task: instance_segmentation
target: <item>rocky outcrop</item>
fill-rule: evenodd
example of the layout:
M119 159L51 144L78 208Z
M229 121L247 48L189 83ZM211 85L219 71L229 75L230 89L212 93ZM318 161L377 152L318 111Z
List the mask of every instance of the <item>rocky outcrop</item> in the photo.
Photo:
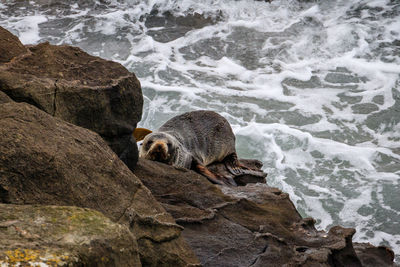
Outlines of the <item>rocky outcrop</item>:
M6 30L4 28L0 27L0 63L4 63L8 62L13 58L19 55L26 53L27 51L26 49L16 36L15 36Z
M140 84L135 75L127 70L120 64L89 55L78 48L69 46L56 46L45 43L34 46L23 47L17 38L4 29L0 27L0 51L12 51L1 56L0 61L8 62L0 65L0 89L16 102L26 102L32 104L51 115L82 127L87 128L100 134L107 142L116 154L133 170L136 163L138 155L136 142L131 135L137 123L141 119L143 100ZM9 46L15 47L9 50ZM9 44L6 40L11 40Z
M27 103L10 102L0 105L0 202L12 204L31 204L76 206L94 209L101 212L113 221L128 226L136 238L138 245L141 263L146 266L155 266L166 265L175 266L196 265L198 261L192 251L184 241L181 235L182 227L176 224L174 220L154 198L148 190L96 133L63 121L48 114Z
M140 159L137 167L134 172L151 191L156 198L184 229L183 234L185 238L192 247L204 266L361 266L366 254L359 257L359 245L356 252L351 239L356 230L337 226L332 228L329 232L317 231L314 225L315 221L310 218L303 219L295 208L288 195L275 188L269 187L265 184L250 184L240 187L230 187L213 185L204 177L192 171L185 171L160 163ZM367 253L368 257L372 257L378 262L393 263L393 257L386 247L383 253Z
M136 239L127 227L113 222L99 212L83 208L60 206L16 205L10 205L0 204L0 266L7 266L135 266L141 266Z

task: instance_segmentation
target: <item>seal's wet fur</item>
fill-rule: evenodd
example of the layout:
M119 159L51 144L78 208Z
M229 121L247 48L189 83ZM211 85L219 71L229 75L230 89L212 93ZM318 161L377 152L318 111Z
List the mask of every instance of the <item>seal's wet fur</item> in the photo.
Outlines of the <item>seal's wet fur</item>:
M147 135L144 139L139 152L140 157L161 162L175 166L189 169L193 169L204 175L215 183L235 184L233 177L226 177L210 172L206 166L215 162L224 162L232 174L237 175L240 173L240 163L238 162L235 147L235 137L231 128L227 120L220 115L212 111L201 110L186 113L177 116L169 120L156 131Z

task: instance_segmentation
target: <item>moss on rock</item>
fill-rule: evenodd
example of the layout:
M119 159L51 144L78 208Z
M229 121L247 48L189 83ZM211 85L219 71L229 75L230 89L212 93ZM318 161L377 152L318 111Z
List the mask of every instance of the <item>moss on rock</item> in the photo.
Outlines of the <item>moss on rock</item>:
M50 266L66 265L70 266L91 264L95 263L100 266L141 266L136 239L127 227L114 223L100 212L84 208L60 206L19 205L0 204L0 266L29 265L33 266L43 264Z

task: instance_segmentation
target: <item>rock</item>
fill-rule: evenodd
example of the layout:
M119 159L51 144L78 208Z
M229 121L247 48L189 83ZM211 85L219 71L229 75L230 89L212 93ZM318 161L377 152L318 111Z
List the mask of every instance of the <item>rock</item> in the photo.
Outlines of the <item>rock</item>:
M218 20L195 12L193 14L189 14L178 16L174 16L171 12L167 11L160 14L160 13L157 9L153 9L150 14L141 17L141 21L145 21L145 25L148 29L147 34L153 37L153 39L159 42L166 43L177 39L183 36L188 32L194 29L199 29L209 25L215 24ZM153 28L163 28L161 29L151 29Z
M134 235L138 244L140 259L143 265L157 266L164 265L176 266L195 265L199 262L192 251L184 241L181 234L182 229L157 201L153 197L149 191L140 181L112 151L98 134L66 122L58 118L53 117L31 105L24 103L11 102L0 105L0 202L14 204L34 204L70 206L75 206L94 209L101 212L115 222L127 225Z
M4 63L8 62L15 57L18 56L27 52L27 50L19 40L19 39L8 31L1 27L0 28L0 63Z
M354 247L356 252L360 259L363 266L367 267L380 266L394 266L393 262L394 258L394 254L392 250L391 250L386 247L381 246L375 247L370 244L354 243Z
M77 266L141 266L136 239L127 227L113 222L98 211L74 207L0 204L0 266L7 266L53 266L58 265Z
M11 102L12 102L12 99L7 96L6 94L1 91L0 92L0 104Z
M27 46L28 52L23 56L16 58L11 62L0 66L0 89L15 101L20 102L26 102L32 104L51 115L82 127L87 128L98 133L105 139L116 154L133 170L137 161L138 155L136 141L132 138L132 133L141 117L143 101L140 84L135 75L118 63L92 56L75 47L67 46L57 46L43 43L35 46Z
M265 184L248 184L244 186L234 187L213 185L204 177L192 171L179 169L157 162L139 159L138 165L134 172L150 190L156 198L175 219L178 224L184 226L183 235L198 256L203 266L357 266L361 266L361 262L353 247L352 237L356 230L350 228L334 227L327 233L323 231L318 231L314 226L315 221L311 218L302 218L289 198L288 194L282 192L278 189L269 187ZM379 262L394 262L387 254L369 254L369 256L378 258Z

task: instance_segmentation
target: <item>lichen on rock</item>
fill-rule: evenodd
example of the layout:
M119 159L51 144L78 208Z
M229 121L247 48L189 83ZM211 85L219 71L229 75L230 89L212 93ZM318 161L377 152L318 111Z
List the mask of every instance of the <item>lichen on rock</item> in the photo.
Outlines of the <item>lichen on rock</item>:
M93 210L75 207L57 206L22 205L0 204L0 265L11 266L23 265L34 266L40 265L55 266L60 266L64 265L71 266L93 265L102 266L141 266L136 240L133 234L124 226L113 222L102 214Z

